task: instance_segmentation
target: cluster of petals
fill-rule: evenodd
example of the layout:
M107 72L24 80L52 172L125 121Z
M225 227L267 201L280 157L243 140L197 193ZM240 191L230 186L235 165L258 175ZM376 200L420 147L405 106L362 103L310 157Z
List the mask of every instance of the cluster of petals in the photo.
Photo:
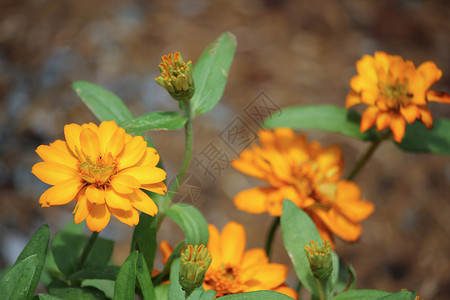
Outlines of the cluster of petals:
M234 201L237 208L244 211L257 214L267 212L274 216L281 216L283 199L288 199L309 214L316 225L323 239L333 243L333 233L346 241L354 241L359 238L362 228L359 222L367 218L374 211L374 205L370 202L362 200L359 187L353 182L339 179L341 175L344 163L340 146L334 145L324 148L316 141L309 143L304 135L297 136L290 128L277 128L273 131L269 130L260 130L258 134L261 146L253 143L252 147L241 152L240 157L232 162L232 166L243 173L265 181L268 185L261 187L257 187L242 191L235 196Z
M227 224L220 233L214 225L209 225L209 235L208 250L212 257L212 261L206 273L203 286L205 290L215 290L217 293L216 297L221 297L226 295L261 290L273 290L287 295L297 300L297 293L292 289L288 287L284 284L288 274L288 267L282 264L274 263L270 263L264 249L260 248L254 248L246 251L246 233L244 227L240 224L232 221Z
M155 215L158 211L156 204L142 189L164 195L167 189L163 182L166 177L166 172L156 166L160 159L155 149L147 146L146 141L140 136L134 137L127 133L113 121L105 121L98 126L92 123L80 125L74 124L69 124L64 127L65 140L57 140L49 145L41 145L35 151L44 160L33 166L32 173L44 182L52 186L44 192L40 198L39 203L44 207L63 205L76 200L74 215L76 224L86 220L87 225L91 231L101 231L106 227L112 214L120 221L131 226L138 224L139 220L138 210L150 215Z
M433 118L426 105L430 101L450 104L450 95L428 89L442 77L442 71L438 69L434 62L428 61L423 63L416 68L412 61L406 60L399 56L388 54L384 52L375 52L374 56L364 55L356 64L358 74L351 79L350 84L352 91L347 95L346 104L347 108L360 103L369 105L361 117L360 131L364 132L376 124L378 132L390 126L395 141L401 142L405 133L406 123L413 124L418 118L429 130L433 125Z

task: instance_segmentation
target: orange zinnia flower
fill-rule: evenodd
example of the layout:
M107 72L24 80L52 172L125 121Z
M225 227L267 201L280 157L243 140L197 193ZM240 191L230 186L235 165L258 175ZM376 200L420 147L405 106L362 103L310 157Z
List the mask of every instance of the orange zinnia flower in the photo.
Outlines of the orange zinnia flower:
M283 284L287 277L288 269L285 265L274 263L270 263L264 249L256 248L245 251L246 243L246 234L243 226L235 222L229 222L219 235L218 229L213 225L209 225L209 235L208 250L212 257L212 261L206 273L203 287L206 290L214 289L217 293L216 297L220 297L226 295L261 290L273 290L287 295L296 299L298 294L292 289Z
M98 126L92 123L80 125L72 124L64 126L65 140L57 140L48 146L43 144L35 150L44 161L34 165L31 172L44 182L53 186L44 192L40 198L39 203L44 207L62 205L76 200L75 215L75 222L79 223L86 219L87 225L91 231L102 231L109 222L111 213L122 222L132 226L139 223L139 215L136 209L153 216L158 212L155 202L140 188L160 194L165 194L167 189L163 181L166 177L166 172L156 166L159 160L159 156L154 148L147 147L146 141L140 136L133 137L122 128L118 127L114 121L105 121Z
M315 223L323 239L333 242L332 233L347 241L354 241L359 238L362 228L358 223L368 217L374 210L373 203L361 200L361 193L358 186L351 181L339 180L344 164L340 147L335 145L324 148L317 142L308 143L304 135L296 136L292 130L287 128L278 128L273 131L267 130L259 130L259 138L263 147L253 144L252 148L242 151L239 158L232 162L233 167L246 174L268 182L269 186L254 188L240 192L235 197L234 202L238 209L253 213L262 213L266 211L275 216L280 216L282 212L282 204L284 199L289 199L309 214Z
M411 124L419 118L429 130L433 125L432 115L426 106L428 101L432 101L450 104L450 95L428 89L442 77L442 71L431 61L425 62L416 68L413 63L398 56L390 55L384 52L375 52L374 56L364 55L356 64L358 74L351 79L350 84L352 91L347 95L346 106L348 108L359 103L364 103L370 106L362 115L360 131L364 132L370 128L376 123L378 132L390 126L395 141L401 142L404 135L406 123Z

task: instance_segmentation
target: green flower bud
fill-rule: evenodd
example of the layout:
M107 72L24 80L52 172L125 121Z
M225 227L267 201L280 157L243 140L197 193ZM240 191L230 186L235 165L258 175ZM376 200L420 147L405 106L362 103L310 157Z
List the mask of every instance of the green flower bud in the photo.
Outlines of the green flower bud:
M171 96L173 98L178 101L189 101L193 95L195 90L193 79L193 66L191 61L184 62L179 52L174 52L176 53L162 56L162 62L158 65L161 72L161 76L155 78L156 82L167 90Z
M333 268L331 252L331 246L328 240L325 240L322 246L323 247L319 247L317 242L310 241L310 246L307 245L304 247L306 255L309 261L311 270L314 276L320 280L324 281L328 279L332 272Z
M205 275L208 268L212 260L211 256L208 251L204 245L197 246L199 245L191 246L193 245L188 245L188 246L181 256L180 267L179 280L180 284L185 292L189 294L196 288L201 286L204 280Z

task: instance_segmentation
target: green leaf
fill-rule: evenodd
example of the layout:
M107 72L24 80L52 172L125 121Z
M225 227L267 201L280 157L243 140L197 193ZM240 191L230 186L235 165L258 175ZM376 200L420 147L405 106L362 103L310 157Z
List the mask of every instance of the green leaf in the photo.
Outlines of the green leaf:
M77 94L100 121L108 121L112 120L119 123L133 118L133 115L119 97L113 93L97 85L84 81L77 81L72 84L72 87Z
M64 300L60 298L59 297L47 294L38 294L39 299L42 300Z
M4 299L15 300L15 299L19 300L28 299L30 291L34 282L34 278L37 271L38 258L38 254L34 254L23 259L18 262L5 273L0 281L0 287L1 295ZM34 293L34 290L31 292Z
M235 36L228 32L223 34L214 42L207 47L195 64L193 73L195 88L195 92L190 101L194 115L202 114L212 109L218 102L222 96L228 78L228 74L233 58L236 46L236 40Z
M114 290L114 299L121 300L134 300L135 298L136 271L136 267L138 258L138 252L134 250L127 258L124 262L118 274Z
M187 120L179 112L173 111L160 111L156 112L152 112L121 123L120 124L128 133L133 134L140 134L143 132L151 130L176 130L184 127Z
M312 105L310 106L296 106L283 109L279 112L277 112L265 120L263 126L267 128L283 127L287 127L299 130L316 130L339 133L343 135L365 141L373 141L382 138L373 128L363 133L360 133L360 124L361 116L355 111L331 105L322 105L320 106Z
M415 298L415 294L407 291L400 291L395 293L391 293L383 291L375 290L352 290L340 294L333 298L335 300L359 300L361 299L368 300L412 300Z
M165 285L158 285L155 289L156 298L154 299L163 300L169 300L168 295L169 289L169 285L167 284L163 284Z
M117 266L100 266L98 267L86 268L74 273L68 277L68 280L76 280L93 279L97 279L116 280L117 275L121 267Z
M217 295L216 291L212 290L208 290L206 291L201 287L197 288L196 288L187 299L188 300L211 300L215 299L216 293Z
M156 299L156 296L153 284L149 272L149 268L148 270L147 265L141 253L138 253L138 258L137 262L136 267L137 278L143 295L144 300L149 300Z
M178 203L171 206L166 212L167 216L171 219L181 227L186 237L188 244L195 245L200 245L202 244L207 245L209 237L208 225L205 218L194 206L182 203Z
M177 258L181 256L181 251L185 248L186 242L182 240L175 248L170 255L165 264L163 269L160 274L157 275L152 279L154 286L159 286L159 284L165 280L169 279L170 278L166 278L170 271L173 261Z
M297 275L302 284L314 295L319 295L320 284L319 281L315 278L311 271L308 259L305 253L304 246L309 245L310 241L315 241L320 245L322 244L322 240L314 223L306 213L289 200L284 200L283 205L283 212L281 218L281 226L283 239L286 250L292 262Z
M93 287L103 292L107 298L112 299L114 296L114 289L115 281L110 280L98 279L84 279L82 283L82 287Z
M346 265L341 259L339 262L339 267L338 278L334 289L335 293L341 293L341 292L349 290L353 290L356 284L356 275L353 268L349 265Z
M135 227L132 240L132 250L138 250L143 256L147 265L148 270L153 270L153 265L156 253L157 245L157 239L156 234L157 230L156 225L155 218L151 216L141 212L139 222L137 226Z
M176 258L173 262L171 266L170 275L170 281L169 285L168 298L172 300L184 300L185 298L185 292L183 291L179 281L179 280L180 258Z
M76 287L72 287L68 286L65 282L57 282L52 284L49 288L49 293L54 296L56 296L64 300L77 300L81 299L86 300L99 300L106 299L102 291L92 287L81 287L83 288Z
M50 234L49 230L48 225L43 225L36 231L30 240L20 254L17 260L16 259L16 264L31 255L36 255L37 262L36 267L36 271L34 275L33 279L29 288L28 298L32 297L40 279L46 256L48 245L50 238Z
M430 130L427 129L424 124L417 122L406 126L405 134L401 143L400 144L396 143L398 147L405 151L412 152L419 152L450 155L450 120L434 118L434 127Z
M62 231L55 236L52 243L52 251L56 263L61 272L67 277L74 273L77 268L79 260L83 250L89 239L87 236ZM83 268L94 267L100 267L105 266L108 264L112 254L114 241L101 238L97 238L84 264Z
M222 300L262 300L260 299L269 300L292 300L292 298L286 295L273 291L254 291L256 292L251 292L236 294L229 295L219 298Z

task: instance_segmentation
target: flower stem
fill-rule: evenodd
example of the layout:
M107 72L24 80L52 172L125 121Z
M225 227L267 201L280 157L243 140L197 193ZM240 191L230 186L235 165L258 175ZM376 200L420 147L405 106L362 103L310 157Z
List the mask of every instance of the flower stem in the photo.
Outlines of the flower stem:
M319 295L316 297L312 297L315 299L322 300L326 300L330 299L329 295L328 286L328 279L326 280L318 280L319 284Z
M174 181L170 187L168 191L170 202L172 200L180 185L190 164L192 155L193 145L193 130L192 125L193 119L191 105L189 101L184 102L184 113L187 120L185 127L185 152L183 161L181 166L176 176Z
M390 132L386 132L385 134L381 136L381 138L373 142L372 143L369 147L365 153L359 160L347 178L347 180L351 180L354 179L359 172L365 165L369 160L375 151L379 146L382 142L390 136Z
M99 234L99 232L94 231L88 241L84 249L80 258L77 266L76 271L78 271L82 269L85 262Z
M276 231L280 223L280 217L275 217L272 222L271 226L267 234L266 242L265 247L266 254L270 261L271 258L273 241L275 236Z

